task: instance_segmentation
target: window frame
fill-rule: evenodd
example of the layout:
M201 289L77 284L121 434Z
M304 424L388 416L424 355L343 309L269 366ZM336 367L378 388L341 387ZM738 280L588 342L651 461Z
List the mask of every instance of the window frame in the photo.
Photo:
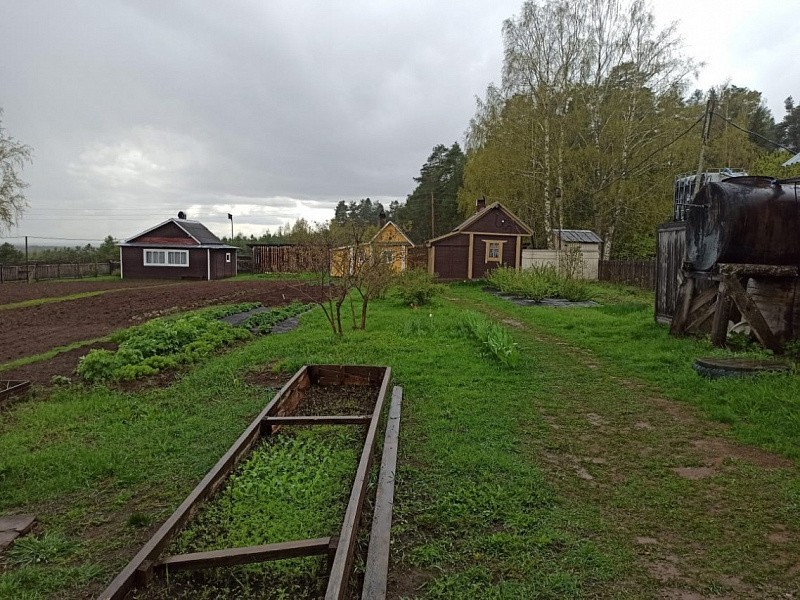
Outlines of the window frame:
M190 259L189 250L174 249L166 248L145 248L143 251L143 266L150 267L171 267L188 268ZM163 257L164 262L148 260L148 253L158 253ZM175 256L180 256L185 257L185 261L181 262L175 262ZM169 261L172 257L172 262Z
M485 263L496 262L501 264L503 260L504 246L508 240L499 240L493 239L487 240L483 240L485 247ZM498 254L496 257L491 256L492 250L492 246L496 246Z

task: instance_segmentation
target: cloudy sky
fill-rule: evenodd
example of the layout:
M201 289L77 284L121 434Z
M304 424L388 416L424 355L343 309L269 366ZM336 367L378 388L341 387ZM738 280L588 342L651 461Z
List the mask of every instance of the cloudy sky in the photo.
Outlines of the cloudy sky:
M7 133L33 147L35 160L24 170L29 208L16 226L2 235L16 243L20 236L30 235L33 243L46 243L45 238L64 238L67 245L97 241L110 234L123 240L184 210L219 235L230 234L229 212L234 214L236 231L256 235L303 217L312 222L329 219L338 200L402 200L413 188L413 179L435 144L461 142L476 101L490 82L499 82L502 56L501 23L518 11L522 0L357 0L231 0L127 0L0 0L0 104ZM653 10L660 25L679 20L687 54L706 64L694 86L705 88L725 81L762 91L775 116L782 119L785 96L800 98L800 29L787 26L795 20L800 0L654 0Z

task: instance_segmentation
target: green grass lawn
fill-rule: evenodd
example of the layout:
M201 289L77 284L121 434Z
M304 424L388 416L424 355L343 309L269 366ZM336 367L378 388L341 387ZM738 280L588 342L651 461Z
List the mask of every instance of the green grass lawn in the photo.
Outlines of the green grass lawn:
M715 353L705 342L673 339L652 320L652 296L635 291L597 286L593 292L604 306L588 309L520 308L473 285L453 285L430 308L410 309L389 299L372 304L366 331L333 338L319 309L302 316L300 329L289 334L263 337L199 365L169 387L127 394L101 387L61 389L45 400L18 403L0 415L0 513L34 513L41 523L31 542L1 559L0 598L79 598L98 593L192 488L275 392L246 384L247 372L272 364L289 374L308 363L389 364L405 396L396 494L391 598L582 598L777 597L798 590L800 479L797 474L800 383L794 374L732 382L702 380L690 369L693 357ZM515 367L504 366L480 341L465 333L465 312L481 312L506 328L520 355Z

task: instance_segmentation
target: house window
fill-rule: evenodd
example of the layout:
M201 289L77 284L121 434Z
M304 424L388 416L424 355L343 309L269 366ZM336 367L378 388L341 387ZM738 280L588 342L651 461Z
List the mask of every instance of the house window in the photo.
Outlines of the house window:
M231 261L231 253L226 253L225 256L225 261L226 263L230 263Z
M483 240L485 244L485 263L494 262L502 263L503 246L506 242L506 240Z
M144 266L168 266L189 267L189 250L144 249Z

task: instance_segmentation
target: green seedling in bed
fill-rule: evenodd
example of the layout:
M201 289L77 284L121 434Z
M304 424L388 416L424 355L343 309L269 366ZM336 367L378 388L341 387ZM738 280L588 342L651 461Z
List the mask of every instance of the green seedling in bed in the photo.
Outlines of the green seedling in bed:
M258 333L262 334L269 333L273 326L278 323L285 320L312 309L313 305L309 304L304 304L295 301L287 306L256 314L247 319L242 325L254 333Z
M170 551L176 553L197 552L217 549L248 546L337 535L344 513L362 442L358 430L352 427L316 427L278 435L255 450L251 455L229 479L225 488L178 537ZM259 598L279 598L291 591L299 597L312 597L325 580L324 559L313 558L301 560L269 562L241 567L233 573L220 571L216 576L191 581L177 580L179 590L170 590L170 595L185 593L194 598L204 589L230 586L235 578L238 589L234 597L247 597L250 591L258 590ZM261 588L264 581L281 581L281 591L276 596Z

